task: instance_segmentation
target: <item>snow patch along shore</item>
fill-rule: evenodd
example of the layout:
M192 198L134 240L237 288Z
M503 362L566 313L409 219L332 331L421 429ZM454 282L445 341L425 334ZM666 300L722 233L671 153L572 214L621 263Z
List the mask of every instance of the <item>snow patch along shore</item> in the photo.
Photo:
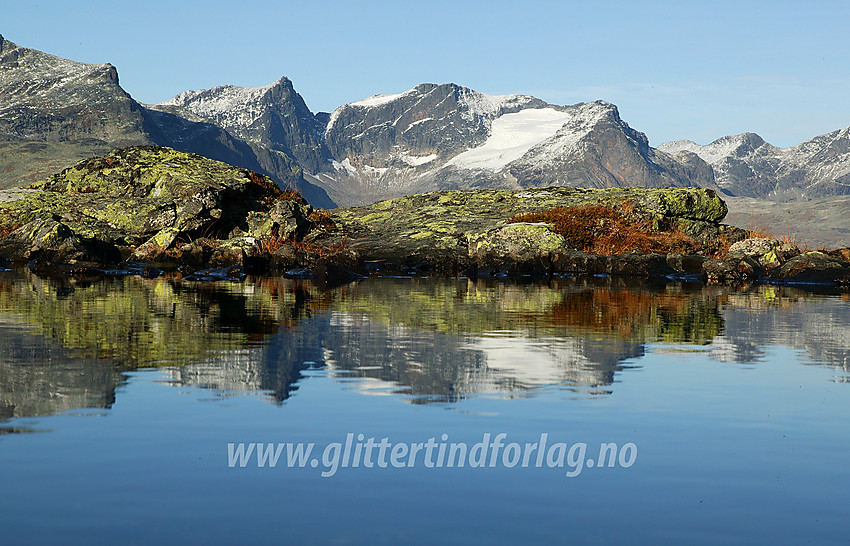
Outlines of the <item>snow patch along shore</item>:
M553 108L544 108L540 109L526 109L515 113L507 114L493 120L490 135L483 145L466 151L452 158L447 165L470 169L498 170L521 157L536 145L555 135L562 126L574 118L575 113L559 111Z

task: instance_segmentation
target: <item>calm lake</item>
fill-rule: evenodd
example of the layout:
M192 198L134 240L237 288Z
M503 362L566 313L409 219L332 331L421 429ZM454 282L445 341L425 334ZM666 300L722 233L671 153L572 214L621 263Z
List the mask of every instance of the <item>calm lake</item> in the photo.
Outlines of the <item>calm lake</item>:
M18 269L0 275L0 543L352 543L697 543L754 544L847 542L850 491L850 294L761 285L743 289L602 279L561 279L540 283L474 281L469 279L373 278L327 291L304 281L249 276L244 282L192 283L173 278L128 277L70 281L45 280Z

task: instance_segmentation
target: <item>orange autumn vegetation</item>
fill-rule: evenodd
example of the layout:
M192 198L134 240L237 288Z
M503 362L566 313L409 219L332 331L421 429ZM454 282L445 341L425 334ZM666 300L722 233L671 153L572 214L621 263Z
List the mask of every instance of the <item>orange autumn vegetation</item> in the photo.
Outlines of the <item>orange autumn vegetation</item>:
M311 253L319 257L325 257L339 252L347 248L347 238L330 246L326 246L308 242L295 240L291 238L273 237L264 239L259 242L259 249L261 253L273 253L283 247L288 246Z
M311 212L307 219L315 226L327 231L336 231L337 227L331 218L328 212L315 210L315 211Z
M565 237L570 245L577 250L595 254L609 255L626 253L636 250L648 253L678 253L689 254L703 250L698 242L675 227L667 230L654 229L652 220L642 220L635 215L633 205L625 202L619 206L603 205L582 205L513 216L509 222L543 222L553 224L552 230Z

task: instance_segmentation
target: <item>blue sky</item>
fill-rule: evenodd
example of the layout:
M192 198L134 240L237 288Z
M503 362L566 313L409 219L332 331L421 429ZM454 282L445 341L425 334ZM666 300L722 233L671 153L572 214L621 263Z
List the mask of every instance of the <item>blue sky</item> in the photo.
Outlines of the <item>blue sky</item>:
M337 106L375 94L401 92L423 82L453 82L492 94L523 93L560 105L602 99L618 104L623 119L648 136L652 145L685 138L704 144L725 135L754 131L775 145L786 146L850 125L849 3L841 1L629 2L463 1L398 2L261 1L145 2L29 0L4 6L0 34L16 43L77 61L115 64L123 87L137 100L148 103L163 101L184 90L227 84L254 87L288 76L313 111L330 111Z

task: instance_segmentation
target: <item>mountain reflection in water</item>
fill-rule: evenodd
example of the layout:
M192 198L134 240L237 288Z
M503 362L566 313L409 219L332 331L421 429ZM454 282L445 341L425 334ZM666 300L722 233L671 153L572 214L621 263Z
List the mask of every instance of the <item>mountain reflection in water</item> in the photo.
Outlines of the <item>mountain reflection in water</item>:
M77 282L41 279L24 270L5 273L0 278L0 422L15 417L39 416L76 408L110 408L127 370L164 366L172 384L206 387L224 395L236 392L260 392L279 403L287 399L304 379L305 369L318 368L366 393L393 393L415 403L450 402L483 393L508 397L529 396L540 386L554 385L589 394L610 393L621 369L638 366L646 351L672 345L690 345L721 362L758 362L766 345L782 345L805 351L813 363L839 367L838 381L850 370L850 303L846 294L819 295L788 287L757 286L741 292L725 287L658 285L613 279L561 280L530 284L489 282L464 279L369 279L333 290L321 291L308 282L266 277L248 279L242 283L189 283L174 277L151 279L129 277Z

